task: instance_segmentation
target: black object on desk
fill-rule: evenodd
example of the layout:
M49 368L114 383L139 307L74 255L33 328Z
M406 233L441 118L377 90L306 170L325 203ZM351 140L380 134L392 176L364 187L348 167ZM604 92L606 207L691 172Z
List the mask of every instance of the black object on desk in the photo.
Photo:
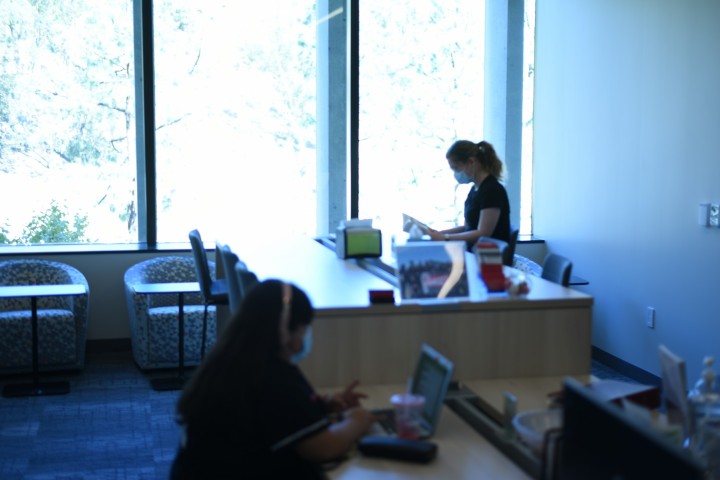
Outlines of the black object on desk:
M578 286L589 285L589 281L581 277L574 275L571 274L569 281L568 286Z
M38 328L38 310L37 303L38 297L79 295L87 293L85 285L75 284L66 284L64 285L28 285L6 286L0 287L0 297L6 298L21 297L30 297L31 303L32 356L32 382L6 385L3 389L2 396L7 397L39 396L67 394L70 389L68 381L41 382L39 377Z
M427 463L431 461L436 457L437 451L437 444L428 441L418 440L409 440L397 437L368 436L358 440L358 450L363 454L367 456L379 457L418 463Z
M184 373L184 293L199 293L200 291L198 282L172 282L170 283L155 283L139 284L134 286L135 292L139 294L178 294L178 329L179 333L178 346L178 371L176 376L151 379L152 388L157 391L162 391L179 390L183 388L186 379Z

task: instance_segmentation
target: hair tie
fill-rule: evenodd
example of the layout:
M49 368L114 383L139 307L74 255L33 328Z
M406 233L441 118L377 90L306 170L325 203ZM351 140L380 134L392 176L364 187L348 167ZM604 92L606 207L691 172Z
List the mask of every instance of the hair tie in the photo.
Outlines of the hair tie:
M282 302L279 326L280 345L285 345L289 340L290 335L289 330L289 324L291 313L292 292L292 288L290 284L283 282L282 285Z

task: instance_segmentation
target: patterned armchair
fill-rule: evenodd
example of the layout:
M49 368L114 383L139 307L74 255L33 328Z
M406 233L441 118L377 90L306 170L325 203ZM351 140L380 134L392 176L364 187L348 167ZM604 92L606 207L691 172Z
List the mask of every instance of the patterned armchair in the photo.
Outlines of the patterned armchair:
M13 259L0 262L0 286L72 284L84 285L86 294L81 295L38 298L38 362L40 371L82 369L84 365L88 318L88 304L89 290L87 280L80 271L69 265L59 262L35 259ZM27 297L0 298L0 373L23 373L32 371L32 351L31 300Z
M541 277L543 268L538 264L532 260L519 254L514 255L513 267L517 269L526 273Z
M141 370L168 368L178 368L178 294L136 294L133 287L139 284L152 283L197 282L197 277L193 257L166 256L146 260L132 266L126 271L124 279L129 318L133 358ZM197 365L200 360L202 329L205 304L202 294L184 294L184 365ZM208 312L207 343L212 346L216 337L216 308L210 305ZM216 275L214 262L209 262L212 276Z

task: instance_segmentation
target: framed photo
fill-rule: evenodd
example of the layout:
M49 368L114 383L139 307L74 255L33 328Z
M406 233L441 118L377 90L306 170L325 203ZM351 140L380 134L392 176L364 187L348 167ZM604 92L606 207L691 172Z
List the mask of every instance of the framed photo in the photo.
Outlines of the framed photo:
M408 243L396 247L397 273L401 301L430 302L470 301L470 289L465 261L466 243L458 241L441 242L427 241L417 241Z

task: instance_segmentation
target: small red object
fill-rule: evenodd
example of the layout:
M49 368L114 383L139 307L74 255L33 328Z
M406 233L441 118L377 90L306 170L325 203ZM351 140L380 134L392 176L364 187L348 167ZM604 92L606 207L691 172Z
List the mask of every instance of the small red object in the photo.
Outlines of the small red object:
M394 294L393 290L370 290L369 292L370 304L389 303L394 303Z
M501 292L506 291L506 279L503 271L502 258L499 249L495 243L489 242L478 242L475 247L475 251L477 256L480 269L480 276L487 288L489 292Z

